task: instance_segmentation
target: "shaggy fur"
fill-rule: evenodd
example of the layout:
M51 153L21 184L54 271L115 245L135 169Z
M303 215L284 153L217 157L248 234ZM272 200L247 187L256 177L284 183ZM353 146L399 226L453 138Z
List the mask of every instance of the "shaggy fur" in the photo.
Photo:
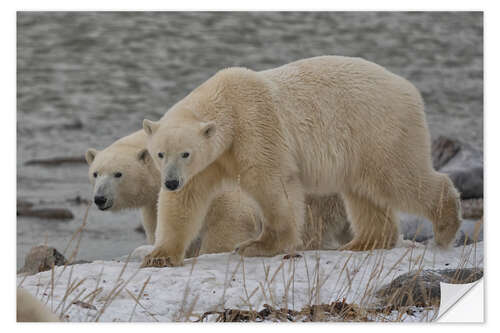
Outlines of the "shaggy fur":
M53 313L35 297L25 290L21 288L17 288L17 312L16 314L17 322L60 322L59 318Z
M144 121L143 126L149 137L148 148L159 167L162 181L155 249L145 260L144 265L182 265L184 249L201 227L203 218L213 197L222 190L226 182L236 182L257 201L264 215L263 229L259 237L239 244L238 253L248 256L269 256L293 250L300 246L305 214L305 193L322 195L341 193L346 203L349 218L355 234L354 239L342 248L349 250L362 250L372 248L392 248L399 234L395 211L400 210L424 216L433 222L436 244L446 247L454 237L460 223L458 194L447 176L434 171L431 161L430 137L425 118L423 101L417 89L406 80L373 63L358 58L324 56L302 60L274 69L258 72L243 68L229 68L219 72L171 108L159 122ZM177 179L179 186L173 191L167 188L167 181Z

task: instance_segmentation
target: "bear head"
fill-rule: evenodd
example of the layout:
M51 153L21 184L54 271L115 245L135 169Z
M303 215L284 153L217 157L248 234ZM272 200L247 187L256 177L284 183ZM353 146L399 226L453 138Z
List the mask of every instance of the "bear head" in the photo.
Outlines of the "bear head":
M141 147L124 145L112 145L101 151L91 148L88 149L85 155L86 160L89 165L89 179L93 187L93 201L100 210L105 210L118 211L124 209L140 208L151 202L153 196L157 194L159 190L159 176L152 159L145 147Z
M191 178L199 173L216 160L220 153L217 148L216 124L212 121L205 122L192 119L175 122L171 124L162 121L156 122L145 119L143 122L143 128L145 132L149 137L148 144L148 149L161 174L161 186L168 191L179 191L188 183Z

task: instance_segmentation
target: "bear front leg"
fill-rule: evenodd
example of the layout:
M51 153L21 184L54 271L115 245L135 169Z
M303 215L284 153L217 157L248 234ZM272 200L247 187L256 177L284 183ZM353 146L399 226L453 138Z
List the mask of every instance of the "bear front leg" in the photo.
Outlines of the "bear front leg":
M141 209L143 218L142 223L143 227L145 231L148 244L154 245L155 241L155 233L157 221L157 207L155 201L153 204L146 206Z
M154 250L144 258L141 267L151 267L182 266L186 248L198 233L201 227L201 219L193 213L201 210L191 201L186 199L190 196L188 189L178 192L169 192L162 189L159 194L158 215L155 238L156 238ZM185 202L190 202L194 206L186 207Z
M258 238L240 243L235 250L239 254L245 256L272 256L282 253L293 252L302 245L301 235L305 214L304 193L298 179L289 178L286 182L279 179L257 182L257 184L245 186L245 190L253 196L259 204L263 213L263 224L262 231ZM256 181L254 177L249 183Z

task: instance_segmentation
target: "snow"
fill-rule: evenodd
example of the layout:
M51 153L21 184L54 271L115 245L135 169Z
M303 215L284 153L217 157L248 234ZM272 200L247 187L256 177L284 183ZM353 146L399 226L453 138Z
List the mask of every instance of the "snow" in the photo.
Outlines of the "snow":
M483 267L483 243L444 250L406 241L401 241L396 248L389 250L379 250L368 252L332 251L312 251L300 252L302 257L286 259L281 255L269 258L245 258L230 253L201 255L197 258L186 259L183 267L149 268L139 268L141 258L152 249L148 246L141 246L133 252L127 263L126 256L112 261L98 261L64 267L59 265L52 271L42 272L28 277L17 275L18 284L29 291L68 321L102 321L106 322L121 321L180 321L195 320L206 311L220 311L226 308L260 311L265 303L275 307L299 310L310 304L330 303L345 298L346 302L367 305L377 302L373 292L399 275L418 269L439 269L465 267ZM430 320L438 309L417 309L415 314L402 317L406 321Z

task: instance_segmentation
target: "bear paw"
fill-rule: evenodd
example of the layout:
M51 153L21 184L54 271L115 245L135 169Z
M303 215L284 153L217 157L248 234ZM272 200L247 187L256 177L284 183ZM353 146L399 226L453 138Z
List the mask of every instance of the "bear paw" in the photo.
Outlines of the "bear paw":
M163 249L156 249L149 254L145 256L141 265L141 268L148 267L169 267L182 266L183 260L176 259L172 256L167 255Z

